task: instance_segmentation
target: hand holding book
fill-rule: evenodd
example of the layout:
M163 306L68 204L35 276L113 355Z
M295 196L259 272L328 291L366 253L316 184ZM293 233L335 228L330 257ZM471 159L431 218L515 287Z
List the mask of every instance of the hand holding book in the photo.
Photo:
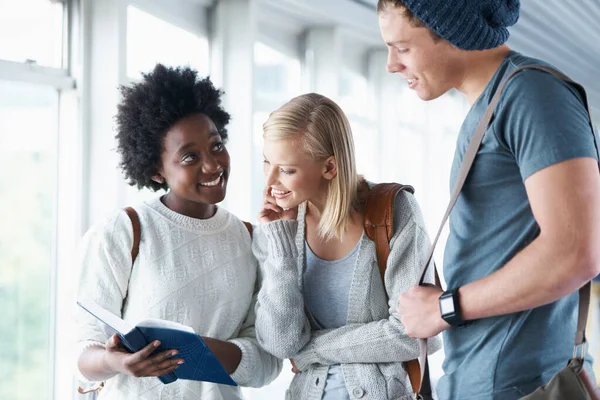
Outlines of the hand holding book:
M139 322L135 325L120 318L93 302L82 303L78 302L79 306L96 318L101 327L110 338L106 345L107 365L111 370L127 373L134 376L157 376L163 383L167 384L180 379L203 381L237 386L218 359L208 346L203 338L194 332L192 328L172 321L153 319L149 319ZM178 357L173 359L175 350Z
M160 341L156 340L152 342L137 352L131 353L123 346L118 335L115 334L109 338L106 344L106 351L105 362L110 369L136 377L157 377L169 374L185 361L181 358L174 358L179 352L176 350L168 350L156 353L155 352L160 345Z

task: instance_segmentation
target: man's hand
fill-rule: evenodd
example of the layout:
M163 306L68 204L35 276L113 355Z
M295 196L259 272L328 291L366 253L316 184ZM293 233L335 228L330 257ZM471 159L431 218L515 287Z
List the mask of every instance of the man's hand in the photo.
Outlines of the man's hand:
M399 306L397 310L401 316L401 321L405 328L408 335L414 338L429 338L435 336L451 326L442 319L439 307L439 297L443 293L441 289L433 286L418 286L410 289L399 296Z

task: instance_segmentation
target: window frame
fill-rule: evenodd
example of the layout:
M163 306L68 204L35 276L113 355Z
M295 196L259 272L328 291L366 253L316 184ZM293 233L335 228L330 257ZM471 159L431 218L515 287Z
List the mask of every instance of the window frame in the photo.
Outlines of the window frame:
M64 285L63 279L69 279L74 244L81 233L78 227L80 211L76 205L81 203L80 189L71 183L79 181L80 160L78 156L81 152L77 130L81 115L79 111L79 92L77 88L77 80L73 73L75 69L74 60L79 43L77 26L80 21L80 9L79 0L47 0L63 5L61 45L61 67L42 66L34 62L16 62L0 58L0 80L27 84L54 89L58 99L55 151L56 155L55 168L56 185L53 192L51 252L50 263L49 298L40 301L49 301L48 360L48 398L52 400L67 398L65 394L74 392L74 387L64 382L73 382L71 372L60 365L59 358L66 358L57 355L68 349L68 327L63 324L68 319L69 301L69 290L63 292ZM71 215L64 220L62 217Z

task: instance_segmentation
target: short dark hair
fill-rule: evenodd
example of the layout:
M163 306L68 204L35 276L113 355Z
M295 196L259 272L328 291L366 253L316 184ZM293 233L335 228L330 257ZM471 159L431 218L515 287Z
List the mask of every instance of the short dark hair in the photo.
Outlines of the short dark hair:
M166 183L159 184L151 179L157 174L161 163L161 154L164 149L164 138L168 130L180 120L194 114L204 114L213 121L221 137L225 141L228 136L226 127L231 117L221 106L222 91L215 88L209 77L198 79L196 71L188 67L167 67L158 63L152 72L144 74L142 81L128 86L121 86L122 101L118 106L118 112L116 116L117 132L116 138L118 142L117 150L121 157L120 166L129 184L135 185L140 189L146 187L155 191L168 188Z
M383 11L388 7L400 8L403 14L408 20L412 27L423 27L427 28L435 41L442 39L438 34L426 26L408 7L404 4L402 0L378 0L377 7L377 12L379 13Z

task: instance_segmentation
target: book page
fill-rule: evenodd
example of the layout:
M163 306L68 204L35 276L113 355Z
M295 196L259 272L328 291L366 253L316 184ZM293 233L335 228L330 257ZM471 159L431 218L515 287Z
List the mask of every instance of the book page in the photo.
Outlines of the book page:
M136 324L136 326L141 327L152 327L167 328L186 332L195 333L194 329L188 326L175 322L166 320L158 319L146 319Z
M131 331L135 326L129 322L122 319L118 316L105 309L96 303L92 301L79 302L78 300L77 304L101 322L108 326L119 333L124 335ZM107 330L106 333L112 333L112 330Z

